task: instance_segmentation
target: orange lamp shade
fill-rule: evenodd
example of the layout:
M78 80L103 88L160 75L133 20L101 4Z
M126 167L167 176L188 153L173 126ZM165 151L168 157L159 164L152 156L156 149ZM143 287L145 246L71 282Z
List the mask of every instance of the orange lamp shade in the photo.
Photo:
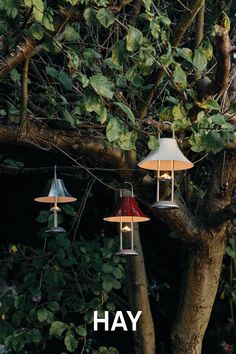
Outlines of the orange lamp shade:
M134 196L122 196L119 200L113 212L110 216L104 218L105 221L114 222L141 222L148 221L149 219L142 211L139 206Z

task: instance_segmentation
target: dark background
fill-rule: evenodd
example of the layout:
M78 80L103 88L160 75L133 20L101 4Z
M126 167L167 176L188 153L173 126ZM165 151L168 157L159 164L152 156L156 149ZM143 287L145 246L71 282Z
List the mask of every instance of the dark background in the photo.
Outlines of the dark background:
M0 155L1 159L0 166L0 200L1 204L0 213L1 236L0 240L1 244L22 243L34 246L40 246L42 241L37 235L40 226L35 220L42 207L41 203L36 203L33 199L38 196L49 178L53 176L53 165L70 166L70 161L63 156L35 150L0 146ZM170 231L165 224L155 218L141 205L142 209L151 217L151 222L139 224L148 279L150 284L150 299L157 336L157 353L170 354L170 332L177 309L181 275L186 250L178 240L170 236ZM114 194L113 190L106 188L97 181L92 190L92 194L87 203L80 225L80 232L85 238L88 233L92 237L102 230L106 233L107 228L112 228L102 220L109 209L113 207ZM206 336L205 335L203 354L218 354L223 353L220 344L223 340L231 341L228 319L229 311L227 303L217 299ZM105 332L101 330L97 333L93 333L92 326L89 330L88 340L93 344L116 347L121 354L132 354L132 331L124 332L120 330L113 332ZM77 178L73 173L69 177L68 172L59 172L58 177L63 178L66 186L74 196L78 197L78 207L88 181L79 178L81 172L77 171ZM23 162L24 164L23 170L17 170L13 167L3 168L5 158ZM112 174L104 176L108 180L113 177ZM34 168L26 173L26 168ZM40 167L46 167L42 170L36 170ZM113 323L111 317L109 325ZM46 204L44 208L46 210L48 206ZM52 168L48 172L48 167ZM127 324L131 323L127 319ZM155 283L157 288L153 287Z

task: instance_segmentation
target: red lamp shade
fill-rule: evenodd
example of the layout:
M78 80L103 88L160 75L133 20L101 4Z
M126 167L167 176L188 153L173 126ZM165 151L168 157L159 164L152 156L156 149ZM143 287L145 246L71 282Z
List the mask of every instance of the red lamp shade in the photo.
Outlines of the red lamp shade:
M149 219L141 210L134 196L124 196L119 199L119 200L113 212L110 216L104 218L105 221L114 222L141 222L148 221Z

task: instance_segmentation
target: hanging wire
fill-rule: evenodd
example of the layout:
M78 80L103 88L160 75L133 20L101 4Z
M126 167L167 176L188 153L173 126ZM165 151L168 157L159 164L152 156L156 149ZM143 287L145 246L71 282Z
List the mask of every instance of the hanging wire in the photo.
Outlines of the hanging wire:
M51 142L45 140L41 138L37 138L37 139L42 141L47 144L52 146L58 150L66 156L71 160L78 166L82 169L86 171L89 174L96 180L108 188L109 188L116 191L120 191L120 188L117 188L110 185L106 183L101 179L98 177L85 166L84 165L80 163L75 159L67 153L62 149L55 144Z

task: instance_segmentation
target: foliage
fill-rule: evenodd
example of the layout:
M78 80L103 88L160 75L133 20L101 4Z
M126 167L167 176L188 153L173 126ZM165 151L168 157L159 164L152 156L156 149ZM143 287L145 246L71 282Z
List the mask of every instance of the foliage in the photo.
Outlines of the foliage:
M140 106L145 104L145 94L154 88L149 79L155 74L157 68L164 68L169 75L164 77L156 104L146 113L152 115L157 120L167 120L172 122L173 130L184 131L193 152L211 152L216 153L222 149L225 142L235 141L235 127L229 123L229 115L224 115L224 108L219 105L219 101L213 98L199 101L197 93L196 83L193 75L194 71L201 73L210 70L215 61L213 56L212 37L206 38L199 48L193 48L190 42L179 48L171 48L170 37L174 18L171 10L163 2L159 10L149 1L144 1L137 18L132 22L133 11L126 8L127 17L117 8L112 7L110 2L105 0L82 1L77 8L78 1L74 0L47 3L42 0L0 1L0 20L3 25L3 35L11 48L15 48L19 41L19 35L31 37L43 44L44 51L37 60L32 59L34 63L34 70L30 71L29 92L34 105L30 109L33 116L42 115L41 107L48 118L56 118L64 119L74 128L82 123L106 124L106 138L113 144L124 150L136 149L137 140L148 139L156 132L151 126L147 127L146 121L139 122ZM13 69L6 81L8 88L6 104L2 104L1 115L5 116L19 113L19 99L9 80L20 85L20 69ZM57 30L56 18L58 14L62 19L71 11L78 11L72 22L65 25L63 40L54 35ZM191 111L199 109L197 121L191 122ZM151 150L154 146L151 139L147 145ZM49 64L45 66L45 59L50 56ZM38 112L33 111L33 107L38 107Z
M117 243L115 239L104 238L99 237L92 240L84 240L83 238L73 241L65 234L60 234L55 237L46 238L42 232L45 247L36 249L20 244L9 246L9 251L5 250L5 258L2 262L0 277L10 284L0 296L0 341L11 353L41 353L49 350L51 344L57 342L69 352L75 352L85 344L88 329L93 321L93 311L98 311L101 318L104 311L109 310L112 314L116 308L111 296L111 292L121 288L124 281L124 259L114 255L117 248ZM41 211L37 218L37 222L52 224L51 215L46 211ZM63 208L66 215L74 215L74 208L66 204ZM115 349L105 349L101 347L96 353L118 353Z
M173 10L173 1L160 1L158 5L149 0L143 0L139 10L135 5L105 0L62 0L58 1L30 0L0 0L1 63L5 62L6 52L12 56L19 49L26 38L36 44L40 54L31 58L28 85L29 94L28 115L42 124L59 120L65 121L72 130L85 124L91 135L102 137L115 147L128 151L134 149L141 155L146 153L145 148L152 150L158 147L156 126L149 123L150 116L157 124L170 120L173 129L192 152L200 155L220 152L228 142L236 142L235 126L231 119L235 112L235 103L228 107L219 95L200 98L197 78L207 75L213 79L217 62L213 49L218 11L207 12L206 26L207 34L198 49L194 46L195 28L190 29L179 47L172 46L172 39L180 11ZM116 241L101 237L89 242L81 238L73 242L67 234L45 240L45 246L35 250L23 245L10 245L1 268L1 276L14 285L1 296L0 320L0 339L10 351L18 353L41 353L49 345L60 341L68 352L75 352L83 343L92 320L92 310L103 311L107 309L114 311L115 305L111 299L111 291L120 289L125 278L121 259L113 255ZM4 99L0 101L0 118L5 123L18 123L20 111L20 89L23 66L17 65L4 80ZM184 176L187 188L178 188L179 197L188 196L187 206L197 210L206 193L206 184L210 168L203 163L203 168L199 168L195 176ZM222 284L222 295L235 303L236 284L234 278ZM51 225L52 219L48 212L42 211L36 220L40 223ZM158 300L161 285L154 283L150 286L150 294ZM153 94L154 98L142 120L139 115L146 106L148 94ZM22 168L22 163L6 157L3 164ZM155 89L157 69L164 72L158 92ZM96 353L116 353L115 349L102 347ZM228 256L236 258L231 243L226 249ZM224 15L225 28L230 31L230 16ZM75 217L74 212L67 205L63 212ZM205 8L211 8L215 4L209 0ZM61 215L58 222L64 222Z

